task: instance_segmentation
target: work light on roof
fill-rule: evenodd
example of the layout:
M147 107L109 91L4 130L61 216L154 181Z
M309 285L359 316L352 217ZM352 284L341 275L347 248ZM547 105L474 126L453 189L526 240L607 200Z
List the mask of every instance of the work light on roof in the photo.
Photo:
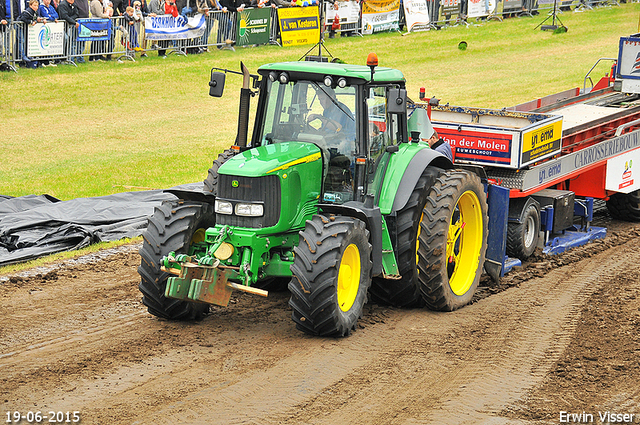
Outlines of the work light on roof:
M287 73L283 72L279 74L279 80L281 84L287 84L289 80Z
M333 83L333 80L331 76L325 76L323 81L326 87L331 87Z
M347 83L346 79L343 77L342 77L338 79L337 83L338 87L342 88L346 87Z
M275 72L270 72L269 74L269 78L271 82L275 82L277 79L277 73Z

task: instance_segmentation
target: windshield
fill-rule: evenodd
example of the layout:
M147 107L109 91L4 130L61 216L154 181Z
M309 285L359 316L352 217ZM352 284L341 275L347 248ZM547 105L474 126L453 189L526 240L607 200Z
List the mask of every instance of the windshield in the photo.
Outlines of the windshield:
M351 199L353 188L352 175L357 154L355 111L356 99L356 86L350 86L334 89L318 82L303 80L282 84L278 81L268 83L268 90L265 108L264 125L260 136L262 145L293 141L313 143L321 149L324 163L325 176L324 185L324 201L341 203Z
M345 154L348 149L355 150L355 119L354 115L355 99L355 87L338 88L334 89L313 81L298 81L285 84L275 81L270 84L265 111L265 122L262 134L262 145L287 141L318 142L329 137L343 141L350 141L354 146L349 148L344 146Z

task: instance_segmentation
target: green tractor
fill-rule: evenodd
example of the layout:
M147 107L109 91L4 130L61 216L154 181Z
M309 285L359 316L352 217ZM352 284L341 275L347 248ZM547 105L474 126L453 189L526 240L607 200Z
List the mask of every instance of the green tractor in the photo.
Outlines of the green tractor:
M210 305L227 306L233 289L266 296L268 289L288 286L293 319L299 329L312 335L345 336L355 329L367 299L399 307L422 306L441 311L454 310L470 302L482 273L487 243L487 183L475 171L456 168L448 158L434 150L424 141L429 124L426 112L407 98L404 77L400 71L377 66L377 58L370 55L367 66L308 61L270 64L258 68L258 75L251 75L244 66L237 141L214 160L202 192L171 190L178 198L157 208L145 233L140 270L143 301L151 314L167 319L194 320L208 313ZM212 96L222 96L226 70L213 70L210 84ZM248 144L249 99L259 93L253 133Z

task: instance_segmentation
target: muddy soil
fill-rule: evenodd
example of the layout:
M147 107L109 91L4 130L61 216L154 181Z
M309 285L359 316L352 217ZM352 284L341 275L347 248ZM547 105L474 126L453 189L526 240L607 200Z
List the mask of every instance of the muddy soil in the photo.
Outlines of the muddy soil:
M485 277L472 305L451 313L397 309L370 304L354 335L344 339L312 338L294 329L286 293L273 293L266 299L236 292L229 308L214 308L209 316L197 323L177 323L158 319L145 312L137 286L138 246L134 245L0 279L0 422L14 424L14 413L42 412L42 423L60 422L60 413L77 412L83 424L450 424L473 423L508 424L559 424L570 414L592 415L592 423L607 423L598 416L610 412L623 423L640 423L640 225L607 221L608 238L551 258L539 254L495 284Z

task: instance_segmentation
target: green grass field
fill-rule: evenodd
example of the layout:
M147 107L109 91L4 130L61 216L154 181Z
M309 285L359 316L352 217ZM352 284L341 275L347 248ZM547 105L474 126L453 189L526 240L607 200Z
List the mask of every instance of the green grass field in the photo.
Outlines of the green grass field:
M0 194L16 196L45 193L64 199L104 195L141 188L163 188L204 179L213 159L235 139L240 77L229 75L223 98L218 99L207 96L211 67L238 69L241 59L253 73L261 65L268 62L298 60L310 47L281 48L276 46L262 46L255 48L238 48L236 52L215 50L202 55L161 59L151 52L149 58L131 63L89 63L76 68L65 66L0 74L0 91L3 101L0 105L1 129ZM351 63L365 63L368 52L377 52L381 66L398 68L405 74L410 97L417 99L419 87L425 87L428 96L435 96L450 104L498 108L514 105L537 97L582 85L585 74L600 57L616 58L619 38L638 32L640 3L579 13L563 13L560 18L570 31L560 34L533 29L546 17L522 18L406 35L395 33L327 40L326 45L333 55ZM611 64L607 63L596 69L595 75L602 76ZM468 44L467 51L458 50L457 44L464 39Z

